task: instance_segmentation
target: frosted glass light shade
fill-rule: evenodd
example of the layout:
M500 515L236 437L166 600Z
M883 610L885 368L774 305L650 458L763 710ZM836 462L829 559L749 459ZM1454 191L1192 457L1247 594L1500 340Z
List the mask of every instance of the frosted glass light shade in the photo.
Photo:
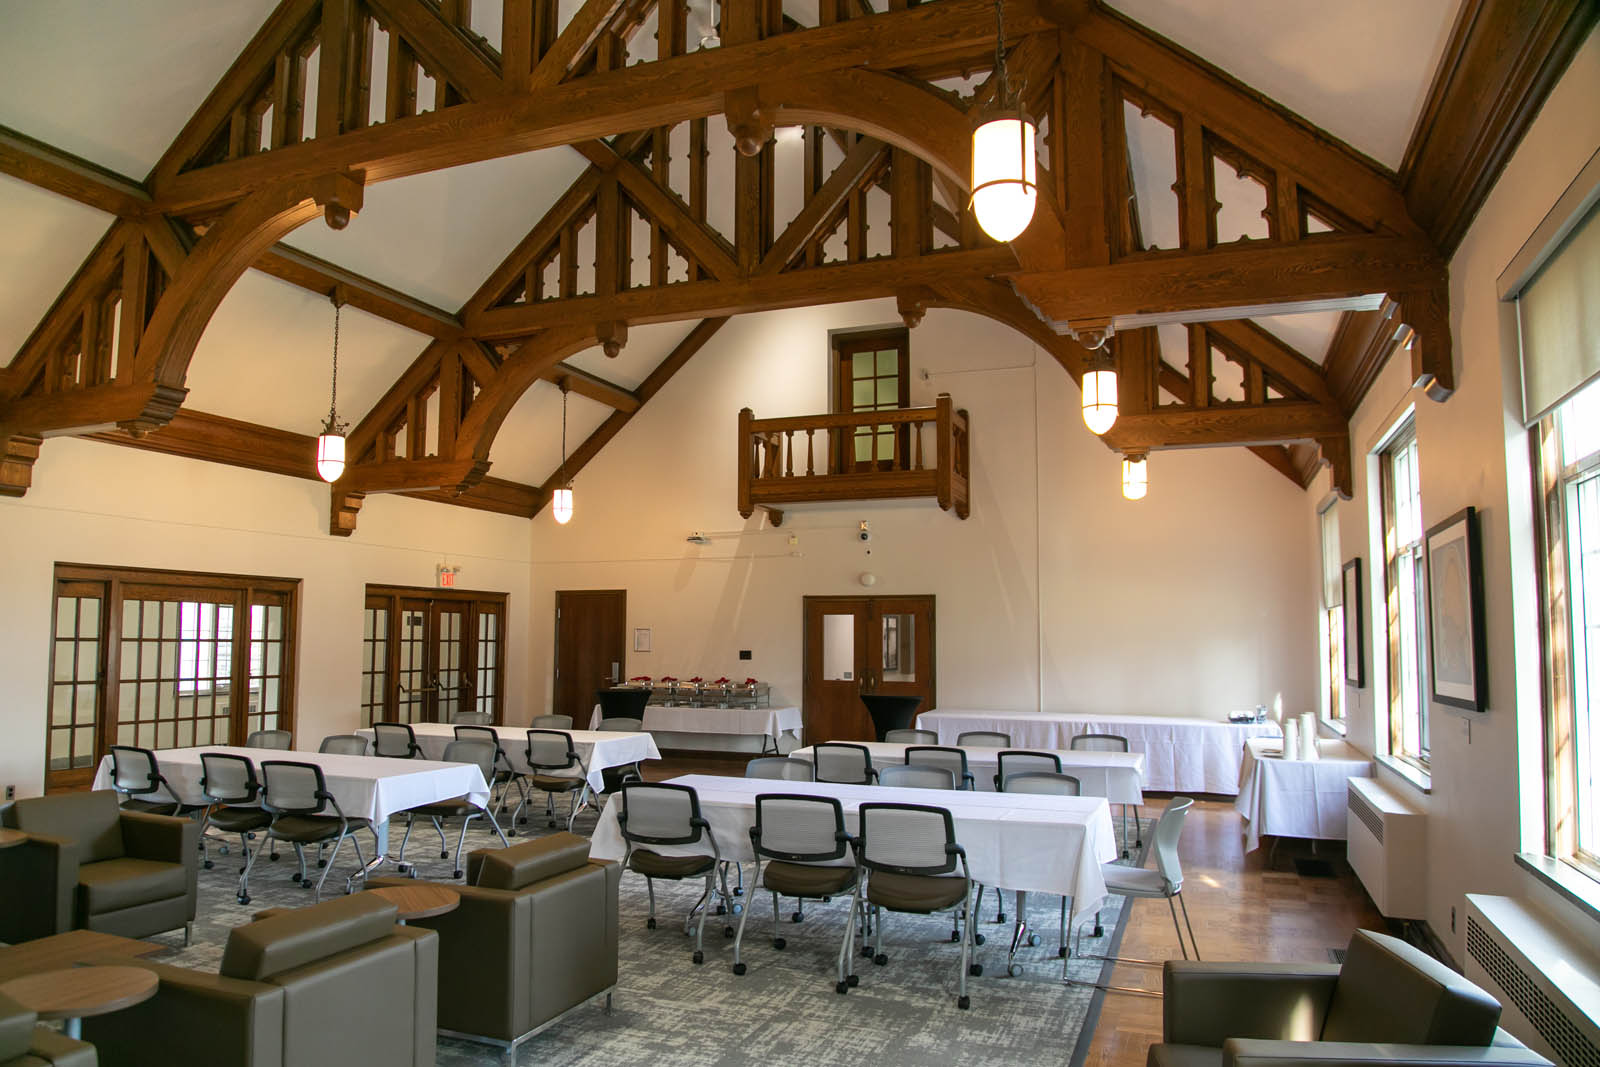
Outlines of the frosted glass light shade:
M995 117L977 127L973 135L972 170L972 205L976 219L984 232L997 241L1007 242L1021 234L1032 220L1037 196L1035 143L1036 129L1032 122L1014 112Z
M1086 373L1082 380L1082 415L1087 426L1094 434L1103 435L1112 427L1116 420L1118 412L1117 389L1117 376L1114 370L1102 369Z
M574 506L573 490L569 487L555 489L552 496L552 515L557 523L563 525L567 524L573 516Z
M319 476L325 481L331 483L337 481L345 469L346 439L341 433L324 433L318 437L316 465Z
M1148 494L1148 472L1147 461L1144 457L1137 459L1124 459L1122 463L1122 489L1124 497L1129 500L1141 500Z

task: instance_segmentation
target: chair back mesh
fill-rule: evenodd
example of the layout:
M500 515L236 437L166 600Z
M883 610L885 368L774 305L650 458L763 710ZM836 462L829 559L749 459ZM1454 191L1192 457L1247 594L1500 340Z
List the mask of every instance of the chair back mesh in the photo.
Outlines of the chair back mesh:
M1129 752L1129 743L1127 738L1121 735L1084 733L1073 737L1070 743L1071 750L1078 751Z
M1173 894L1182 890L1183 875L1178 854L1178 844L1187 814L1194 802L1192 798L1178 796L1171 799L1159 819L1154 834L1153 848L1157 868Z
M862 864L870 870L913 875L934 875L948 873L956 869L957 847L951 814L947 809L918 805L873 802L860 804L859 854Z
M264 760L260 765L263 790L262 806L272 813L307 815L323 813L327 792L322 770L317 764L289 761Z
M621 716L603 718L599 728L602 731L631 732L638 732L642 730L643 724L641 719Z
M1070 775L1054 772L1026 772L1019 774L1013 774L1003 779L1003 792L1071 796L1081 796L1081 788L1079 779Z
M955 779L957 788L961 788L968 776L966 753L957 748L938 746L914 746L907 749L905 755L906 764L938 767L949 771Z
M562 731L545 729L529 729L526 733L527 740L526 757L529 766L537 770L561 770L577 765L578 758L570 735Z
M882 786L954 790L958 787L954 774L946 768L927 764L884 765L878 772L878 784Z
M755 853L759 857L795 862L820 862L844 858L848 841L841 803L837 798L781 794L758 794L755 799L755 823L750 832Z
M893 743L927 745L937 745L939 740L937 731L907 728L887 731L884 740L888 743Z
M700 840L704 823L700 816L697 792L692 787L663 783L627 782L623 784L620 797L619 828L624 838L633 843L656 844L689 844Z
M318 752L331 754L365 756L368 751L369 741L363 736L354 734L332 735L325 737L319 746Z
M493 768L497 767L510 770L511 765L502 745L498 734L492 727L481 725L458 725L453 729L457 741L475 741L490 744L492 754L491 769L485 772L487 781L491 777ZM461 762L471 762L466 759Z
M159 785L156 757L150 750L130 746L114 745L107 749L112 759L113 787L116 792L130 796L151 793L158 789Z
M292 734L285 730L261 730L250 733L247 738L245 747L279 750L290 750L292 746Z
M572 715L558 714L548 714L534 717L530 725L535 728L563 730L572 730L574 721Z
M814 746L815 781L845 784L866 784L870 782L871 759L869 750L864 745L833 742L825 742Z
M482 773L486 783L493 781L498 748L495 743L477 738L458 739L447 744L443 754L443 761L450 763L469 763L476 764Z
M451 720L452 724L490 725L494 721L492 712L472 711L463 711L455 714Z
M373 723L374 739L374 754L379 757L408 759L413 757L417 751L414 731L410 725L402 723L386 722Z
M257 801L260 790L254 767L249 759L240 755L207 752L201 754L202 776L200 783L202 793L209 802L225 804L250 804Z
M1016 774L1035 773L1059 773L1061 769L1060 758L1052 753L1017 750L1010 750L999 753L996 777L996 790L1005 790L1007 779Z
M811 764L803 760L785 757L765 757L750 760L747 764L744 777L754 779L766 779L800 781L814 781L814 771Z
M967 731L959 734L957 738L957 745L966 746L1008 748L1012 743L1011 736L1007 733L995 731Z

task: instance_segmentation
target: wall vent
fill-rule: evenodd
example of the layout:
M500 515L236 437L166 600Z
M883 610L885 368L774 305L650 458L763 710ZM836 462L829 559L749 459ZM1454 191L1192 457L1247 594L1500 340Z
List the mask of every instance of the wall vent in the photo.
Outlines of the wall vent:
M1492 992L1503 1005L1502 1026L1532 1047L1568 1067L1600 1067L1600 1025L1581 1009L1575 998L1600 991L1600 962L1582 959L1572 952L1570 936L1521 903L1509 898L1469 895L1466 931L1467 977ZM1564 982L1555 983L1536 961L1546 958L1559 963Z
M1347 858L1378 909L1386 917L1398 919L1420 919L1425 917L1427 878L1425 817L1371 778L1349 778L1347 789Z
M1371 833L1377 844L1382 845L1384 841L1384 829L1382 817L1365 798L1363 794L1356 791L1347 791L1347 805L1349 812L1361 821Z

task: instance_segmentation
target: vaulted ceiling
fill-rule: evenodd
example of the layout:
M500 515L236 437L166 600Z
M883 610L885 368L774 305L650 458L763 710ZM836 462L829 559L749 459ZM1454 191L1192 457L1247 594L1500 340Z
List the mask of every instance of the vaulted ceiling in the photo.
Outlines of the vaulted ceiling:
M1243 446L1303 485L1323 461L1349 486L1348 416L1398 342L1437 400L1453 389L1445 263L1524 127L1596 18L1593 3L1450 0L1329 5L1285 0L1006 0L1008 66L1041 123L1041 207L1028 232L1007 247L987 240L964 211L968 115L991 96L995 9L981 0L322 0L0 3L0 350L0 492L25 493L43 436L77 434L309 477L335 290L342 296L340 408L357 414L351 468L333 489L330 532L349 533L365 492L405 492L526 516L543 506L559 454L560 383L569 389L578 465L597 453L732 313L894 295L909 323L930 306L964 307L1019 329L1078 377L1087 355L1075 339L1112 328L1125 415L1105 440L1114 449Z

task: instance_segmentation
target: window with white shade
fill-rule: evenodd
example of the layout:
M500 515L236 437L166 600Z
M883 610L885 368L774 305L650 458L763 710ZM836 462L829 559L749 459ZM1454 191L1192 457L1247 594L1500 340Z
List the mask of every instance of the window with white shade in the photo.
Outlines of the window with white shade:
M1390 436L1380 453L1380 502L1384 555L1385 598L1384 617L1388 656L1388 714L1387 749L1388 755L1426 770L1430 754L1429 710L1426 650L1426 577L1423 553L1424 531L1420 493L1419 451L1413 421L1409 414Z

